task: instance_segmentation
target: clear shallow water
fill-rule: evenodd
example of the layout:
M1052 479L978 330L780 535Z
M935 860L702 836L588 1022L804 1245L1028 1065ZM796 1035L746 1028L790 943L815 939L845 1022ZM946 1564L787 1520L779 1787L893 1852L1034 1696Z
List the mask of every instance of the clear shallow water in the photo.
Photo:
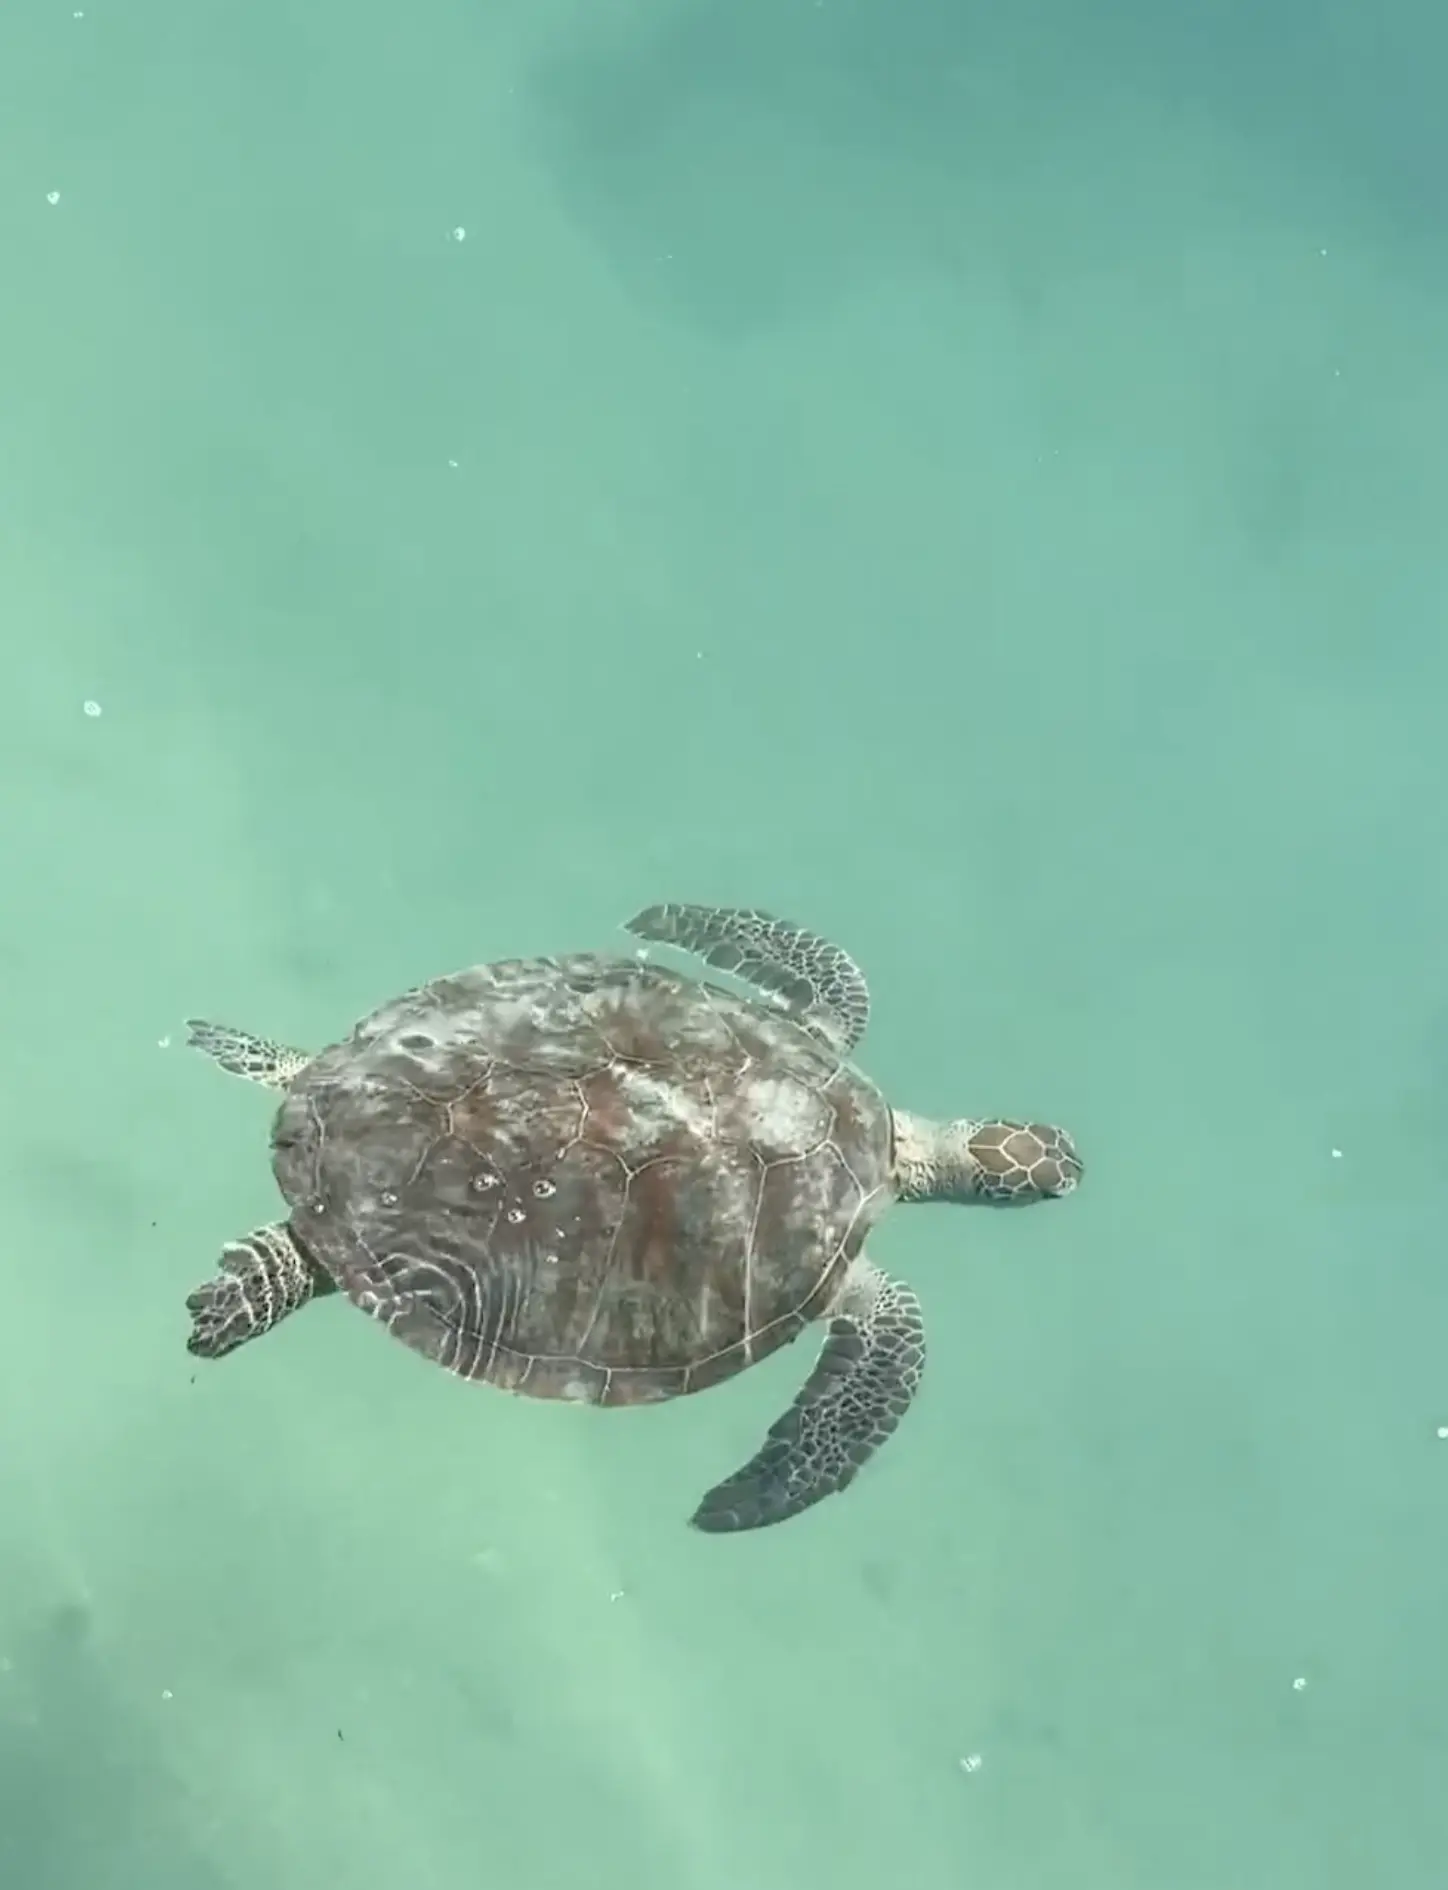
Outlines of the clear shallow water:
M1113 1890L1428 1890L1444 1857L1445 1136L1443 451L1447 406L1436 14L1227 16L1185 42L1157 14L861 5L345 9L27 5L0 16L0 148L5 158L0 593L8 685L0 705L6 1307L0 1346L0 1868L43 1890L560 1883ZM191 1012L312 1043L416 978L478 957L612 944L617 919L660 896L770 904L841 938L869 968L876 1005L865 1065L907 1108L1043 1112L1073 1126L1091 1172L1061 1210L1016 1218L901 1209L874 1245L928 1300L932 1373L905 1430L847 1497L782 1530L720 1543L683 1527L699 1491L749 1449L806 1369L800 1348L700 1400L615 1418L510 1401L447 1381L330 1303L212 1371L187 1360L181 1299L227 1239L272 1211L264 1100L175 1048Z

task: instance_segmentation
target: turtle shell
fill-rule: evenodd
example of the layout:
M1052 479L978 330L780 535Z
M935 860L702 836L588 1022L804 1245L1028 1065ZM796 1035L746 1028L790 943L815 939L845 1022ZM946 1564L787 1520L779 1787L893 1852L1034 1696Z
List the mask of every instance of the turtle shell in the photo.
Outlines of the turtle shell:
M626 1405L702 1390L772 1352L818 1315L891 1194L892 1117L881 1094L783 1009L643 962L588 956L503 962L443 978L386 1004L309 1064L290 1089L273 1128L273 1164L298 1240L352 1301L409 1346L456 1373L530 1395Z

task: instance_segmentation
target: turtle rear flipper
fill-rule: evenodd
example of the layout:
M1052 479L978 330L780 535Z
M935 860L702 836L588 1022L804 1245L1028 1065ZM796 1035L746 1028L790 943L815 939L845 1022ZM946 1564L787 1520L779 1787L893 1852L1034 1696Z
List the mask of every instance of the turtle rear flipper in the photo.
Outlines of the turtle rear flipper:
M217 1359L265 1332L313 1297L336 1290L332 1280L308 1261L285 1222L259 1228L224 1249L219 1274L195 1289L185 1301L194 1323L186 1347L195 1356Z
M747 1464L707 1493L692 1519L694 1526L710 1534L740 1531L784 1521L848 1485L871 1455L894 1431L917 1390L923 1373L925 1344L920 1302L914 1292L859 1257L847 1273L820 1356L794 1403L771 1427L763 1446Z

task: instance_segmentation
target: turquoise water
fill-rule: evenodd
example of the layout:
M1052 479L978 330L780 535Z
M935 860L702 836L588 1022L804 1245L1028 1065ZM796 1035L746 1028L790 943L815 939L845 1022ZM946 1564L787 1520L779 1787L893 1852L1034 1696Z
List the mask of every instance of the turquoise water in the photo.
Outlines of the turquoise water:
M1447 1278L1448 980L1445 974L1448 328L1441 10L1223 7L1187 29L1162 10L830 0L375 5L12 0L0 13L0 565L4 1300L0 1331L0 1881L34 1890L430 1890L462 1884L617 1890L1434 1890L1448 1879ZM900 1434L847 1494L778 1529L718 1540L684 1526L701 1491L744 1457L804 1377L811 1339L702 1398L616 1415L507 1399L433 1371L332 1300L220 1365L187 1358L183 1298L228 1240L274 1212L265 1099L179 1047L196 1012L311 1045L429 974L498 955L617 946L617 921L658 898L772 906L840 939L868 968L876 1006L864 1065L905 1108L1039 1114L1071 1125L1090 1169L1072 1201L1020 1217L900 1208L872 1246L927 1302L931 1374Z

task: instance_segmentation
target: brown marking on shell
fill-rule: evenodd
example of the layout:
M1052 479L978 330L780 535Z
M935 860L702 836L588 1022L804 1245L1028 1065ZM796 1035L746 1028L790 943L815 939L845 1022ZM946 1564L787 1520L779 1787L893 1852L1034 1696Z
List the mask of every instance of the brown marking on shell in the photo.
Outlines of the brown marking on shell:
M459 1373L533 1395L630 1404L705 1388L791 1339L825 1308L836 1281L888 1197L890 1114L876 1091L782 1013L634 960L509 961L456 974L383 1007L310 1065L281 1107L273 1160L298 1236L355 1302L416 1350Z
M663 1017L641 1016L628 988L600 991L598 1003L592 1008L592 1024L607 1048L611 1061L667 1070L670 1050L659 1029Z

